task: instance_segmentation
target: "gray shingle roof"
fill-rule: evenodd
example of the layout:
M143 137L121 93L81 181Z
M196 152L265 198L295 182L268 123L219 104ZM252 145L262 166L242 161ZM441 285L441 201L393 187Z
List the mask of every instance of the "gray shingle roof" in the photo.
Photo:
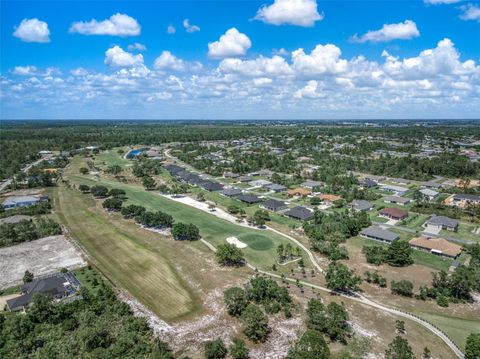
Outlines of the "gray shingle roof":
M356 209L357 210L367 210L373 207L373 205L371 202L364 200L353 200L351 204L352 208Z
M224 195L229 197L241 195L242 193L243 192L239 189L235 188L227 188L220 192L220 193Z
M297 206L283 213L287 216L298 219L302 220L306 220L311 219L314 215L308 208L300 206Z
M458 226L459 222L458 220L454 219L444 216L434 216L428 220L427 223L429 225L439 225L450 228L454 228Z
M250 203L257 203L261 201L262 200L258 197L252 194L241 194L236 198L243 202Z
M274 199L270 199L262 203L262 206L266 208L274 210L274 211L279 210L286 207L286 206L285 202L276 200Z
M399 235L393 232L386 230L384 230L378 227L374 226L370 226L360 232L360 235L368 237L385 241L392 242L398 239L399 239Z

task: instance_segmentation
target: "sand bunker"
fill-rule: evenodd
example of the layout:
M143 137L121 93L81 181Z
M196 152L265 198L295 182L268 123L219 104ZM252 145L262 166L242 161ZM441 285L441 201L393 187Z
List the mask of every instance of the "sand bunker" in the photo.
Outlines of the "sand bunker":
M239 240L235 237L229 237L225 239L229 244L233 244L234 245L238 248L242 249L247 247L247 244L244 243Z

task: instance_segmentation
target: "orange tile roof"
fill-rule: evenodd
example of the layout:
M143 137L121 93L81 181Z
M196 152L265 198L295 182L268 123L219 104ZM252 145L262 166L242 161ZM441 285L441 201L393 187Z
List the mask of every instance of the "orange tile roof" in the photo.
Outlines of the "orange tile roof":
M462 247L450 242L445 239L441 238L430 238L421 236L421 237L414 238L409 241L410 245L421 248L425 249L438 251L446 255L453 257L457 257L461 252Z
M342 199L342 197L337 195L329 194L322 194L317 197L321 200L333 202L337 201Z
M301 196L305 196L311 194L311 191L307 189L303 188L296 188L294 189L288 190L287 194L290 196L301 195Z

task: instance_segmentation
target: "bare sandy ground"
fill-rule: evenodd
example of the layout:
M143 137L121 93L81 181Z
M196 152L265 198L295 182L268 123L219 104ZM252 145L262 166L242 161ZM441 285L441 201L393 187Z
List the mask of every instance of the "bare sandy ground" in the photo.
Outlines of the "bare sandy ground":
M247 247L247 244L244 243L239 240L235 237L229 237L225 239L229 244L233 244L234 245L238 248L242 249Z
M62 268L72 269L84 266L86 263L81 254L63 235L47 237L30 242L22 243L11 247L0 248L0 288L6 288L21 283L25 271L28 270L36 276L55 272Z

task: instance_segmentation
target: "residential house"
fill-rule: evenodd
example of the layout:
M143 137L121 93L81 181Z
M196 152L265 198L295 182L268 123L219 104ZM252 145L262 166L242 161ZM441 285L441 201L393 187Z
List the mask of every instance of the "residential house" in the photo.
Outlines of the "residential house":
M459 225L459 221L457 219L453 219L445 216L433 216L423 225L428 229L439 230L443 229L452 231L456 231L457 230Z
M424 181L421 185L422 188L436 189L440 189L443 188L443 185L433 180L425 182Z
M372 188L378 186L378 183L368 178L367 178L360 181L359 180L360 185L364 187L365 188Z
M400 237L399 235L393 232L386 230L380 228L375 226L370 226L360 232L360 235L366 238L367 238L388 243L390 243L399 239Z
M242 194L236 197L236 198L241 201L245 203L252 204L261 202L262 200L258 197L252 194Z
M260 204L260 207L266 209L270 211L276 212L287 208L287 206L285 202L276 200L274 199L270 199Z
M283 192L288 188L284 186L279 184L273 184L275 183L264 186L267 189L276 193Z
M217 182L206 180L208 181L201 182L200 185L202 188L210 192L217 191L219 191L223 189L223 185Z
M234 197L238 196L242 194L242 191L239 189L235 188L231 187L233 188L227 188L221 191L220 190L220 195L221 194L227 197Z
M431 201L435 199L439 194L440 193L432 189L426 188L424 188L419 191L421 192L424 197L425 198L429 201Z
M368 211L372 209L373 207L373 203L370 202L365 200L355 200L350 203L350 208L356 211Z
M423 236L421 237L412 238L409 242L410 246L419 249L424 250L436 255L448 257L454 259L458 257L461 253L462 247L456 244L450 242L445 239L441 238L434 238Z
M169 174L173 176L180 172L185 171L185 169L184 168L177 165L171 164L167 164L163 166L166 171L170 173Z
M390 185L383 185L379 188L384 191L393 193L398 196L401 196L405 194L409 189L405 187Z
M389 203L398 205L402 206L406 205L411 202L411 199L409 198L397 196L387 196L383 199L385 203Z
M260 176L264 176L268 178L271 178L274 173L273 171L267 169L263 169L258 172Z
M379 216L395 220L402 220L408 217L408 212L401 209L392 207L393 208L383 208L383 209L379 211Z
M313 218L314 214L311 210L305 207L299 206L298 206L284 212L284 215L288 217L304 221Z
M410 183L410 181L406 179L400 178L393 178L391 181L394 183L403 185L408 186Z
M26 309L30 303L34 294L39 294L50 295L55 300L61 300L68 297L72 297L79 289L81 285L73 273L69 272L70 273L59 273L47 277L37 278L31 282L24 284L21 288L22 295L18 297L13 298L6 301L6 307L11 311L17 311Z
M306 188L312 190L312 191L317 189L323 185L323 183L319 181L315 181L310 180L303 182L301 185L301 187Z
M331 194L321 194L317 196L323 203L328 204L332 204L343 199L342 197L337 195Z
M48 201L48 197L44 196L30 195L25 195L23 196L10 196L5 199L2 204L4 209L10 209L19 207L23 207L35 205L40 203L41 202Z
M260 179L258 180L256 180L249 182L249 185L253 187L264 187L268 185L272 184L272 182L266 180Z
M238 174L231 172L224 172L223 175L224 178L228 178L235 179L239 177L239 174Z
M240 176L238 179L238 181L243 183L245 182L249 182L253 180L253 177L248 175L243 175L245 176Z
M465 208L469 205L480 205L480 196L471 194L456 194L452 196L450 204L451 205L461 208Z
M311 194L311 190L303 188L296 188L287 191L287 195L290 197L299 196L307 196Z

